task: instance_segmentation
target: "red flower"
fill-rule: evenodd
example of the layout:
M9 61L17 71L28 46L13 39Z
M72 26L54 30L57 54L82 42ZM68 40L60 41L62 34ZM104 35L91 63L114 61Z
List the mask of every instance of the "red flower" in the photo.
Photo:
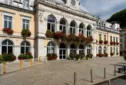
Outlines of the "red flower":
M108 41L104 41L104 44L108 44Z
M101 40L100 39L99 44L102 44L103 42L103 40Z
M13 33L13 30L12 30L9 28L4 28L3 31L4 32L10 35L14 34Z

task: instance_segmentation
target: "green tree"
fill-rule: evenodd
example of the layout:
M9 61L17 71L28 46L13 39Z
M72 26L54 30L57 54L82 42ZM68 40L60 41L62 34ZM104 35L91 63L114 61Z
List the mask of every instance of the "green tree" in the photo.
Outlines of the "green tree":
M126 27L126 9L122 10L121 11L114 14L106 21L111 22L117 21L116 22L120 23L121 28Z

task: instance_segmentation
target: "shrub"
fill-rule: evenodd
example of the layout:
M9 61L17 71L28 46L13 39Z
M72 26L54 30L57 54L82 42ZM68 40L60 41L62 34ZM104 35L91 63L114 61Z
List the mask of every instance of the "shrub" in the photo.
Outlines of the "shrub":
M31 31L30 33L29 29L23 29L21 33L21 34L24 38L32 36L31 35Z
M86 59L91 58L94 56L90 53L86 55Z
M9 34L7 35L12 35L13 34L13 30L12 30L9 28L5 28L4 27L3 32Z
M54 33L49 30L47 30L45 36L49 38L53 38L54 37Z
M31 59L33 58L33 57L31 53L29 52L25 53L27 54L22 54L18 56L19 61L20 60Z
M69 56L72 61L74 59L76 55L72 53L69 55Z
M57 59L57 55L54 53L50 54L47 54L47 59L50 60L56 60Z
M16 56L14 54L10 53L11 54L4 54L2 55L4 63L5 62L12 62L16 60Z

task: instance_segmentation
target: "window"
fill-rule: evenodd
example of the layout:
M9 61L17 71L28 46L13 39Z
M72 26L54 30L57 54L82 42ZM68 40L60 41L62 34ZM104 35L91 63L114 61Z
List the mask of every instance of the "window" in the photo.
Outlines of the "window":
M63 17L60 21L60 31L66 33L66 28L67 24L65 19Z
M118 56L118 47L116 47L116 53Z
M102 40L102 36L103 35L99 34L99 40Z
M84 52L84 46L81 44L79 47L79 54L83 54Z
M2 43L2 54L7 53L7 54L12 53L13 53L13 42L9 40L4 40Z
M115 42L115 37L113 37L113 41Z
M87 47L87 54L92 53L92 47L93 46L89 45Z
M110 49L111 54L113 50L112 51L112 46Z
M29 9L29 0L23 0L23 8L28 9Z
M115 55L115 47L113 47L113 52Z
M84 26L82 22L79 27L79 32L80 34L84 34Z
M70 49L70 54L76 54L76 46L73 44L71 44Z
M27 54L25 53L30 52L30 46L29 42L25 41L21 43L21 54Z
M102 54L102 48L103 47L99 46L99 54Z
M10 16L4 15L4 28L8 28L12 29L12 16Z
M22 24L23 26L22 25L23 29L29 29L29 20L25 19L22 20Z
M52 41L48 43L47 48L47 53L50 54L55 53L55 45Z
M92 26L88 25L87 30L87 37L91 36L92 35L91 32L91 27Z
M70 34L75 34L76 24L75 20L74 22L73 20L70 25Z
M47 24L48 30L52 31L50 32L55 32L56 23L56 19L55 16L51 15L49 15L48 18Z
M104 47L104 53L108 53L106 51L108 50L106 49L108 48Z
M112 36L110 36L110 42L112 42Z
M104 35L104 41L106 41L106 35Z
M118 37L116 37L116 42L118 42Z
M122 44L120 44L120 48L122 49Z

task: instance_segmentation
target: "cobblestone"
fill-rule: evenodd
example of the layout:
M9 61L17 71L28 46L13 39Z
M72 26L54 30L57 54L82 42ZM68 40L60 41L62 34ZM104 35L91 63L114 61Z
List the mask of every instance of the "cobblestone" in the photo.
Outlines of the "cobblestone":
M124 62L122 58L120 57L112 57L110 58L95 58L91 60L82 60L80 63L76 61L70 61L66 60L60 61L50 61L46 63L34 66L31 68L24 69L22 70L16 71L12 73L0 76L0 85L73 85L73 75L75 71L77 74L77 84L75 85L92 85L92 83L90 81L90 69L93 69L94 79L94 83L97 82L103 81L104 80L103 76L104 71L103 71L105 66L107 70L107 79L115 77L113 75L114 68L112 64L123 62ZM120 75L119 73L118 76Z

